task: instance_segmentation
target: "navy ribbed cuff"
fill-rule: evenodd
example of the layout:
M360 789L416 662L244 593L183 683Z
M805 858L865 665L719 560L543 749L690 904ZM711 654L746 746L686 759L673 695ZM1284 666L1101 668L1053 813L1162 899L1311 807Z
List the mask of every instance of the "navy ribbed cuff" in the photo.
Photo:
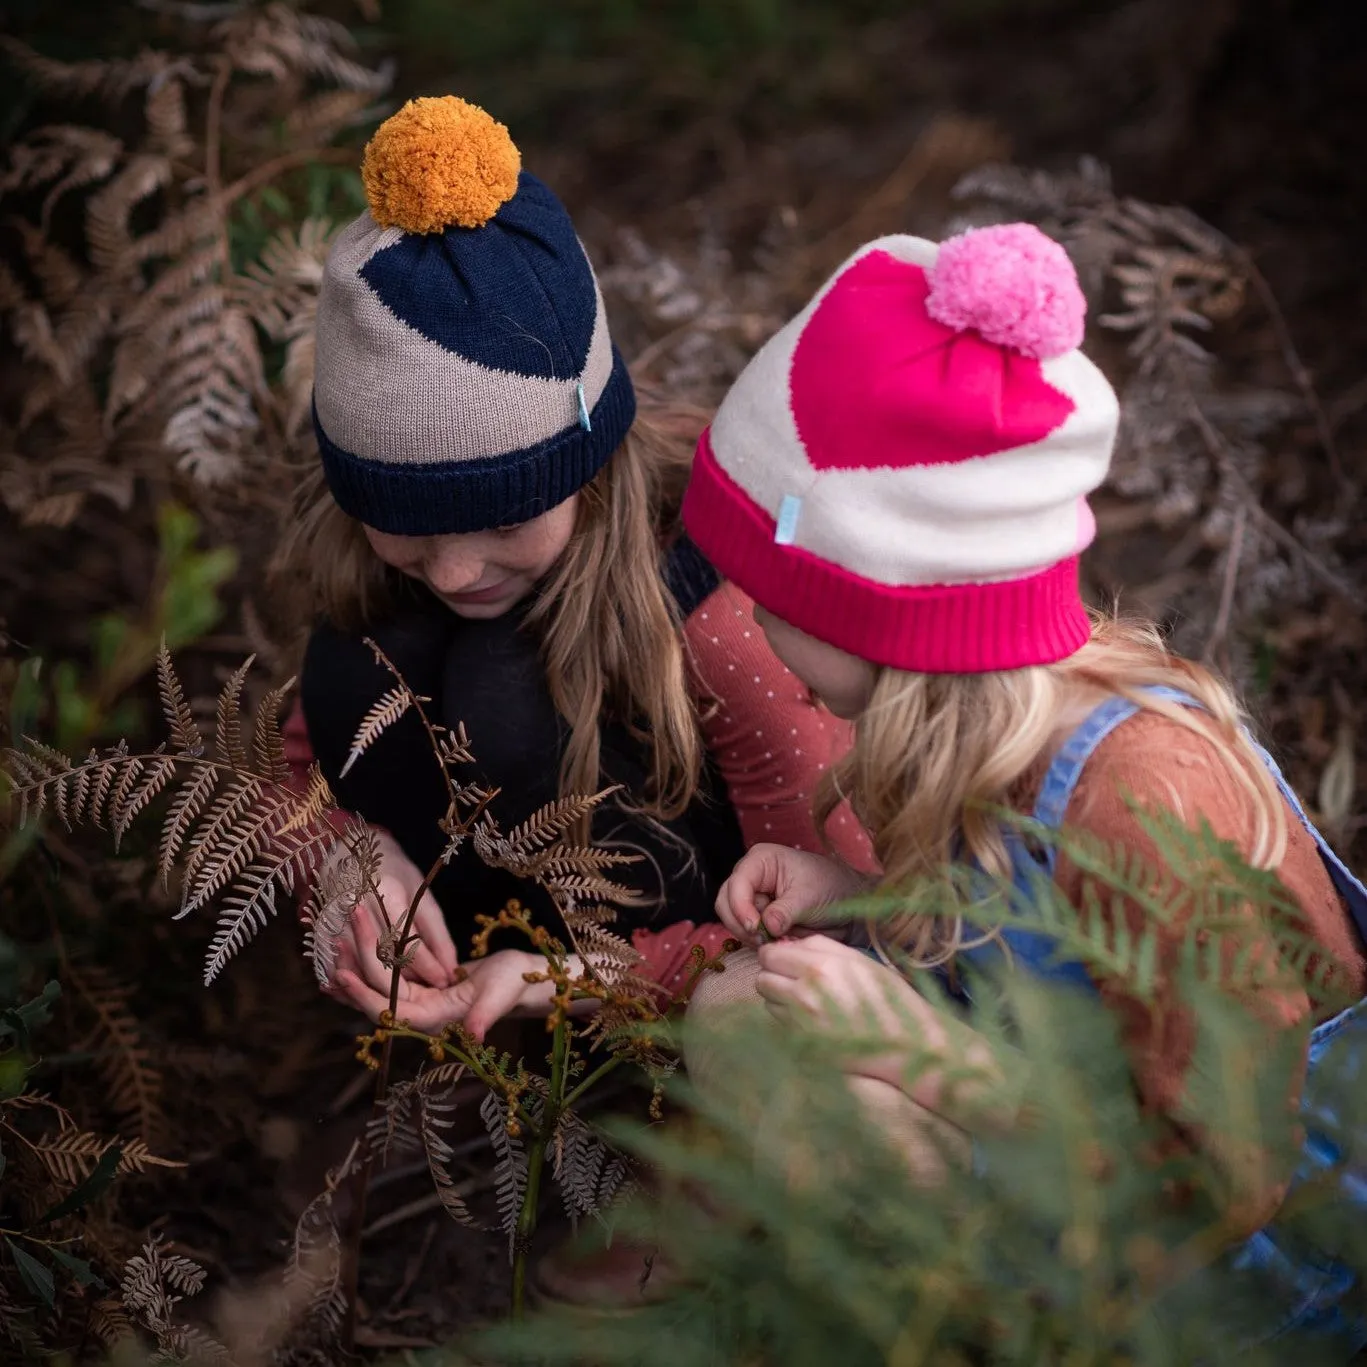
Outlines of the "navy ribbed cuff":
M535 447L485 458L421 464L401 464L364 459L341 449L324 433L314 408L313 420L327 484L342 511L381 532L397 535L430 535L473 532L522 523L549 511L586 485L625 439L636 413L634 389L624 361L614 346L612 373L590 416L591 428L571 427Z

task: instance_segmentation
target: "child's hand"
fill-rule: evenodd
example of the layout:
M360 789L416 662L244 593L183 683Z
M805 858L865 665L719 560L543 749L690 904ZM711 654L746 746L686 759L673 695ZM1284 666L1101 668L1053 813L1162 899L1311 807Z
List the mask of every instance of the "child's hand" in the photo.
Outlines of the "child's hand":
M549 982L527 983L524 974L545 970L545 958L539 954L509 948L472 961L465 968L465 979L453 985L439 988L401 979L396 1015L418 1030L435 1035L448 1023L459 1022L481 1042L490 1026L509 1013L533 1013L549 1009L554 986ZM349 951L334 974L331 994L375 1020L389 1006L388 983L381 993L365 982L357 972Z
M401 970L403 978L439 989L451 985L459 960L441 909L429 888L420 899L412 929L418 940L409 946L414 956ZM380 961L376 949L385 923L373 903L373 893L357 903L347 928L337 939L338 962L345 956L370 988L388 997L391 970ZM415 892L421 886L423 875L389 833L380 831L377 835L382 858L377 883L391 925L400 926Z
M820 914L823 909L860 891L864 880L853 871L828 857L763 842L752 847L740 860L718 894L716 908L719 919L739 939L752 945L768 937L780 937L798 926L817 926L833 922Z
M866 1038L871 1028L887 1038L888 1052L852 1054L845 1065L850 1074L875 1078L898 1087L920 1105L958 1124L978 1088L960 1088L948 1098L941 1069L927 1064L925 1055L945 1057L982 1071L984 1083L997 1074L990 1048L982 1038L964 1028L951 1043L948 1029L933 1007L895 970L862 952L821 935L760 946L756 990L777 1017L791 1020L794 1011L816 1028ZM913 1063L919 1070L908 1080Z

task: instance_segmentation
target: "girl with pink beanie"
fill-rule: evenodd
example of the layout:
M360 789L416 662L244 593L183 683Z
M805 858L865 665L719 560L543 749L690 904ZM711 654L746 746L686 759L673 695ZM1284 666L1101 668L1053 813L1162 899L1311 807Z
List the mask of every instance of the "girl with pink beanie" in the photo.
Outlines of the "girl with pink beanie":
M722 575L755 601L755 617L777 656L856 732L853 749L826 775L815 824L847 797L872 840L887 891L941 876L956 860L1016 885L1026 896L1046 877L1076 906L1099 905L1138 928L1144 913L1110 894L1091 904L1086 875L1048 841L1028 842L990 814L1003 808L1122 847L1160 869L1163 861L1134 807L1168 808L1193 825L1203 819L1256 867L1274 869L1303 912L1305 928L1357 1000L1367 992L1367 892L1320 838L1271 758L1251 738L1232 690L1203 666L1169 653L1155 628L1088 611L1079 594L1078 558L1096 532L1086 497L1105 480L1119 417L1111 385L1080 350L1086 304L1063 248L1027 224L973 230L939 245L909 236L884 237L859 249L747 366L701 438L682 514L689 534ZM762 843L743 856L718 897L719 918L751 946L701 985L691 1010L703 1015L751 994L781 1020L899 1003L886 1054L849 1061L851 1090L886 1124L952 1126L956 1116L930 1074L903 1089L909 1059L937 1040L937 1017L892 964L932 966L1009 947L1015 970L1070 979L1098 989L1119 1014L1142 1102L1157 1115L1175 1113L1193 1057L1194 1032L1170 990L1154 1010L1058 958L1046 937L1007 928L976 948L963 921L907 915L878 923L871 951L808 930L833 924L831 908L869 885L836 859ZM1281 1188L1236 1193L1249 1237L1235 1256L1286 1284L1299 1323L1330 1321L1347 1286L1328 1273L1307 1291L1306 1268L1284 1249L1270 1220L1285 1193ZM1362 1005L1337 1015L1301 989L1271 993L1258 1010L1285 1029L1310 1021L1306 1097L1323 1053L1361 1030ZM1159 964L1172 963L1183 927L1160 926ZM1324 1146L1307 1141L1306 1168L1325 1165Z

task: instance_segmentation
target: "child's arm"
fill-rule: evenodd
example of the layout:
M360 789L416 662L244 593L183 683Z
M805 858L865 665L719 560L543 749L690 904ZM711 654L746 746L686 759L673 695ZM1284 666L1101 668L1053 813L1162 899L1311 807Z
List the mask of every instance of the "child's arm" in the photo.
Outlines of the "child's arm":
M1218 837L1234 842L1247 856L1255 841L1252 804L1233 783L1208 742L1166 718L1142 713L1101 743L1085 770L1068 813L1068 827L1122 846L1158 872L1164 870L1162 855L1125 800L1126 793L1145 806L1171 809L1193 827L1204 817ZM1182 1098L1195 1047L1195 1025L1166 976L1175 969L1186 929L1182 921L1154 928L1140 907L1125 901L1122 912L1133 935L1155 930L1159 937L1159 984L1153 1005L1128 996L1120 984L1101 983L1102 995L1119 1014L1141 1097L1151 1110L1179 1118ZM1268 1186L1265 1164L1239 1160L1240 1136L1203 1135L1196 1138L1229 1167L1234 1217L1251 1230L1262 1225L1281 1199L1281 1187ZM1310 925L1315 925L1319 903L1335 898L1316 851L1288 809L1291 845L1278 873L1305 908ZM1297 981L1261 987L1248 1004L1271 1032L1289 1029L1302 1022L1312 1009L1307 990ZM1252 948L1254 961L1276 962L1270 929L1252 912L1238 946L1231 936L1230 953ZM1086 877L1063 855L1057 871L1058 886L1075 906L1086 906ZM1114 904L1110 893L1098 886L1098 903L1111 915Z
M712 923L696 926L687 920L655 930L637 930L632 936L632 945L642 957L641 976L659 984L670 1000L689 986L695 963L693 948L700 947L706 960L716 959L730 933L722 924ZM435 988L448 984L456 963L456 952L434 897L427 893L415 924L422 942L407 977L416 975ZM387 991L389 973L372 953L380 928L364 905L357 912L349 937L354 961L350 970L363 989ZM302 708L297 702L281 730L291 771L290 785L303 791L314 757ZM382 891L403 910L407 905L405 871L420 877L389 835L381 830L382 852L390 866L381 874ZM340 994L365 1011L368 998L360 991ZM340 831L351 818L336 812L333 824ZM300 902L307 898L308 887L299 888Z
M823 772L848 750L852 729L812 700L809 690L774 657L752 615L753 603L739 589L725 581L691 613L683 627L690 682L697 698L704 740L722 775L747 847L768 842L817 853L823 849L812 815L813 794ZM866 835L848 806L841 804L827 830L834 852L856 868L870 871L876 866Z

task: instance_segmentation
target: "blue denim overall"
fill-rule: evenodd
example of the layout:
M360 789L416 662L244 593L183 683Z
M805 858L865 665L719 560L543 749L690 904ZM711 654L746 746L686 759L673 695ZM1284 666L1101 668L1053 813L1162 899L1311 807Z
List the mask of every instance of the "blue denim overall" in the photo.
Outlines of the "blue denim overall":
M1228 1255L1233 1269L1260 1269L1270 1273L1284 1290L1287 1311L1275 1334L1309 1329L1343 1336L1348 1349L1367 1346L1367 1324L1342 1312L1338 1304L1358 1281L1351 1269L1328 1262L1313 1264L1282 1249L1274 1221ZM1331 1050L1367 1050L1367 1002L1366 998L1312 1029L1301 1111L1306 1130L1302 1161L1292 1179L1292 1186L1340 1162L1340 1153L1316 1122L1333 1128L1333 1116L1324 1102L1316 1102L1315 1071ZM1050 830L1059 829L1083 768L1100 742L1140 709L1133 703L1117 696L1099 705L1062 746L1046 774L1032 815L1035 822ZM1293 811L1314 838L1334 886L1345 901L1363 943L1367 945L1367 888L1351 873L1316 830L1272 757L1259 745L1258 750ZM1055 960L1056 942L1045 934L1009 927L1001 933L1017 964L1044 977L1095 987L1081 963ZM1013 834L1008 840L1017 891L1028 898L1040 877L1053 875L1058 851L1051 845L1028 850L1024 841ZM1361 1173L1344 1171L1337 1180L1344 1200L1367 1210L1367 1181ZM1190 697L1174 689L1155 687L1146 691L1189 707L1197 705ZM990 945L964 953L967 959L1000 951Z

